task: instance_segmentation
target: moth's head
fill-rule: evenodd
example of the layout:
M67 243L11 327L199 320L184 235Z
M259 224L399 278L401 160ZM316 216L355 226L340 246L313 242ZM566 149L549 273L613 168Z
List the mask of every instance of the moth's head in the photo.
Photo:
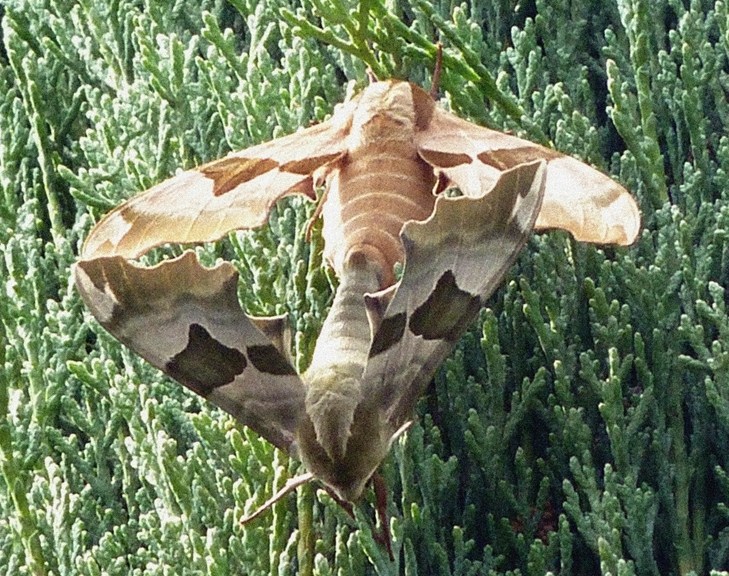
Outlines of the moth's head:
M351 502L358 501L367 482L387 454L389 449L391 435L382 425L380 416L373 412L366 413L367 409L360 405L355 413L343 453L335 453L329 454L317 437L315 427L311 419L306 417L299 427L297 434L297 453L309 471L328 486L341 499Z

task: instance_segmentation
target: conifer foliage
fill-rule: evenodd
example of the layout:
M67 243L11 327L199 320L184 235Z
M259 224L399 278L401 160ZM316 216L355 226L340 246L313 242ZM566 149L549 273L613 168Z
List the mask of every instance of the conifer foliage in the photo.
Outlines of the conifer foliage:
M726 0L474 1L469 3L323 0L202 0L4 0L0 7L0 565L7 574L191 574L696 575L729 570L729 325L726 289L729 267L729 4ZM416 420L384 464L394 562L381 544L371 496L354 508L353 518L315 485L305 486L255 522L241 527L239 519L256 508L298 471L298 464L146 365L103 331L84 309L71 283L70 268L92 223L121 201L176 172L324 119L344 96L367 82L368 68L379 78L400 77L428 86L439 39L444 46L443 103L464 117L572 153L613 175L640 200L645 228L638 242L629 249L603 249L576 244L563 234L536 236L422 399ZM304 240L312 207L292 199L276 209L268 228L197 249L202 261L233 260L249 286L243 305L253 315L289 314L296 332L292 352L300 369L306 366L336 279L322 266L320 235Z

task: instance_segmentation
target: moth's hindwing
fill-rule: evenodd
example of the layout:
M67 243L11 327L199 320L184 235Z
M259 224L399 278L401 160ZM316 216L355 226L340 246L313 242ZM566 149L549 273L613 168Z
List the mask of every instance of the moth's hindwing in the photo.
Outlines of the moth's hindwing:
M222 408L281 448L288 449L303 411L304 387L295 370L270 338L262 333L240 307L237 294L238 274L230 263L222 263L214 268L201 267L194 252L188 251L179 257L149 268L134 265L121 256L103 257L78 262L75 269L76 283L85 301L94 315L107 330L149 362L192 390ZM258 319L255 323L278 324L282 326L279 317L266 321Z
M403 275L375 333L363 381L365 394L378 398L394 429L399 428L409 416L422 390L486 301L499 284L531 233L543 198L547 166L543 161L518 166L503 173L494 186L479 197L438 198L433 214L425 222L409 222L403 229L402 238L405 249L405 265Z

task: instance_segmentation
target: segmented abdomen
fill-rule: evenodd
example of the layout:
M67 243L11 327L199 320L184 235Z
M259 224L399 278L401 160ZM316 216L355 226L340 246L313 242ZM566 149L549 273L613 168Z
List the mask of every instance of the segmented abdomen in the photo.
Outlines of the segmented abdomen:
M433 169L420 158L410 142L392 140L361 147L349 153L331 179L322 212L326 256L340 277L346 261L356 253L363 253L370 262L376 262L381 268L380 281L382 289L394 283L393 265L403 260L403 250L399 235L404 223L409 220L423 220L431 214L435 199L433 192L436 180Z

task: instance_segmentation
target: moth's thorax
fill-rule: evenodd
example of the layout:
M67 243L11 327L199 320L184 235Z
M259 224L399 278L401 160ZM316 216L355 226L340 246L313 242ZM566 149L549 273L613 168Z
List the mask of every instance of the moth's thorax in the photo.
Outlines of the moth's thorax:
M313 423L318 441L332 458L345 452L354 413L362 397L360 386L370 347L370 328L364 301L364 293L377 290L378 278L376 267L362 257L351 259L343 269L339 279L340 283L330 310L319 334L310 366L302 376L306 389L305 406L309 418Z
M332 354L328 363L307 372L304 378L307 386L305 402L308 419L312 422L318 443L332 460L340 458L346 453L355 412L362 399L361 383L362 365L347 359L345 355L341 354L341 360L337 360L338 342L331 340ZM328 347L329 341L323 341Z
M344 264L339 277L340 283L331 308L318 338L310 366L302 376L306 389L305 403L306 413L297 430L297 449L307 468L338 492L344 498L350 500L358 496L364 484L386 453L391 430L376 404L363 394L362 380L371 347L371 329L363 294L376 291L379 283L378 267L358 252Z
M393 265L403 260L403 250L399 235L404 223L410 220L424 220L433 210L436 178L432 167L419 156L415 143L416 128L423 121L424 109L426 116L432 112L427 105L428 94L423 93L414 99L413 85L402 82L378 82L367 88L362 95L354 112L347 153L339 162L327 181L328 191L322 211L326 256L339 275L348 259L358 252L378 266L381 289L394 283Z
M310 397L318 390L333 390L351 380L360 380L369 353L370 339L370 327L364 303L364 294L376 291L378 286L378 270L376 265L360 255L350 259L339 272L339 284L333 303L320 332L310 365L303 377Z

